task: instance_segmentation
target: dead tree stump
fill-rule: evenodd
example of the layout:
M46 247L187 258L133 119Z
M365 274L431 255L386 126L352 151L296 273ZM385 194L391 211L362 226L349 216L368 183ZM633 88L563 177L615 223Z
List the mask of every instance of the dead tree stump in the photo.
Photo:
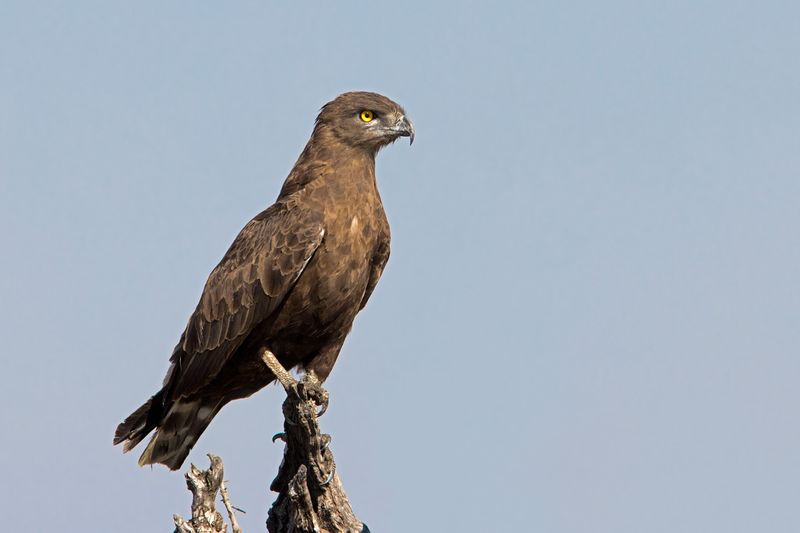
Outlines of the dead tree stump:
M241 533L227 495L223 478L224 472L223 462L219 457L212 454L208 454L211 464L208 470L202 471L192 464L189 471L185 476L188 489L192 492L193 498L191 507L192 517L188 521L176 513L173 517L176 528L174 533L225 533L227 527L221 514L216 511L215 501L217 494L221 489L223 496L223 500L232 522L234 533Z
M283 404L284 424L284 433L275 436L285 441L284 456L277 475L270 488L279 495L269 511L267 525L269 533L307 533L318 532L366 533L370 530L355 515L337 473L333 455L328 447L331 440L329 435L321 433L317 420L317 410L320 405L324 411L328 400L327 394L315 380L305 379L298 382L282 368L271 352L264 350L263 359L284 386L287 396Z

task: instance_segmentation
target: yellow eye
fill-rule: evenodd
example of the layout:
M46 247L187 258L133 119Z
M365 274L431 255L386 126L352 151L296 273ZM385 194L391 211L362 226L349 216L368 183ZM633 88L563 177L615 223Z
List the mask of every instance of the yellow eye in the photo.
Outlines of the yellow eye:
M367 110L363 110L360 114L360 119L364 122L370 122L373 120L374 116L372 111Z

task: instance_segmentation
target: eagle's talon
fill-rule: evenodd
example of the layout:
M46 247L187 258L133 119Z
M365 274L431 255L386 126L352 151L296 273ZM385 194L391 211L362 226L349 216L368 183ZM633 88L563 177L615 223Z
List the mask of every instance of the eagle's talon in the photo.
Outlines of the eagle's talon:
M335 475L335 464L332 464L332 468L330 474L326 480L320 483L320 487L324 487L330 484L332 481Z
M327 411L329 403L329 402L326 396L320 408L316 413L316 417L318 418L322 416Z
M320 381L314 373L309 371L302 381L303 389L305 396L313 401L320 408L316 413L317 418L321 417L327 411L329 403L329 394L322 386Z

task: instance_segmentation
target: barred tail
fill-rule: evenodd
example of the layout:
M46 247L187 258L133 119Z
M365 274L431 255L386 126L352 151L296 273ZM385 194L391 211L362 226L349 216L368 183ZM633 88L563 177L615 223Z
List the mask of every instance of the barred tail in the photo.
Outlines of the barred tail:
M191 401L179 400L173 403L158 425L157 429L140 458L139 465L160 463L168 467L172 470L176 470L180 468L193 446L222 406L222 402L213 399L210 404L207 400L197 399Z

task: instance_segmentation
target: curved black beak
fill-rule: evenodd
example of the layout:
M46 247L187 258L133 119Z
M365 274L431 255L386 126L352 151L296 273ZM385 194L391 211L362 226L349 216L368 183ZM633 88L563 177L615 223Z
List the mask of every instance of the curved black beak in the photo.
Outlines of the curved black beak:
M413 143L415 136L415 131L412 123L402 114L397 120L393 128L398 136L404 136L410 138L410 144L414 144Z

